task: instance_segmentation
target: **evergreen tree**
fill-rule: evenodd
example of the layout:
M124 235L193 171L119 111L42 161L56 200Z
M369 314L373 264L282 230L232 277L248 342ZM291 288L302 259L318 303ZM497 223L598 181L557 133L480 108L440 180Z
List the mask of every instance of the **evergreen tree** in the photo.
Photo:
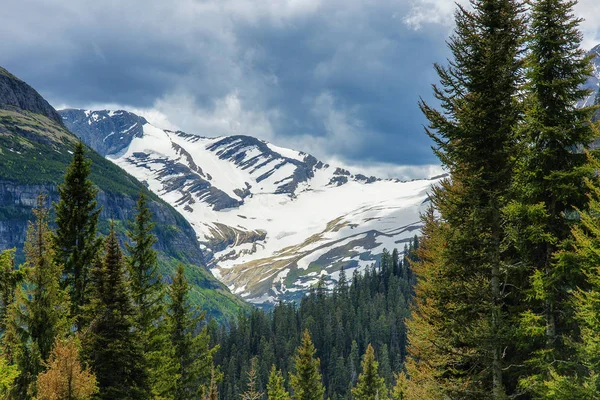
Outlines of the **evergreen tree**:
M0 355L0 394L1 398L7 398L8 394L9 394L15 380L19 374L17 366L8 362L8 360L2 355Z
M251 360L251 366L248 375L247 389L241 396L241 400L259 400L263 397L263 393L258 391L257 374L256 365L257 360L256 357Z
M512 361L504 356L511 347L511 318L512 289L506 256L503 251L504 223L501 211L506 204L512 171L512 159L515 148L515 130L520 114L517 98L522 70L520 55L524 27L519 0L470 0L471 9L459 6L455 16L456 30L449 43L452 59L448 67L435 65L442 86L434 86L434 94L441 104L441 111L424 102L419 105L429 121L427 132L435 144L435 152L452 177L433 190L431 200L442 222L426 216L425 232L443 237L423 239L442 246L439 251L431 251L418 269L417 306L409 330L413 362L409 362L409 375L428 382L433 392L424 397L430 399L444 397L456 399L505 399L514 389L507 385L504 370ZM420 243L417 252L423 248Z
M379 359L380 369L381 376L384 378L386 385L391 385L393 378L393 374L392 369L390 363L389 353L387 344L383 344L385 345L381 346Z
M322 383L322 379L319 371L320 359L314 357L316 350L312 342L308 329L306 329L303 334L301 344L298 348L295 359L295 372L290 374L290 384L293 389L293 396L295 400L323 400L325 389Z
M407 382L407 376L403 373L395 375L396 383L391 391L390 396L392 400L407 400L407 389L408 391Z
M389 375L389 384L393 384L392 372L403 369L406 342L405 323L411 301L411 287L407 272L410 266L395 269L391 268L371 268L363 275L355 273L349 286L342 269L332 292L318 294L317 289L303 298L298 306L286 303L277 304L269 314L256 309L248 315L243 314L229 324L228 329L212 329L211 339L220 344L222 349L215 355L215 361L224 367L224 379L220 392L225 399L238 398L244 390L249 366L248 360L255 356L260 360L257 370L257 379L261 384L268 382L272 363L285 376L294 371L295 353L304 330L308 327L315 328L310 340L314 340L315 356L321 358L320 370L326 392L324 396L334 400L351 398L351 390L361 370L361 349L365 350L371 340L373 347L379 349L378 358L381 376ZM415 259L415 255L407 252L406 258ZM418 243L413 241L410 248L418 248Z
M175 380L171 378L176 374L166 325L163 317L165 313L164 289L158 269L157 254L153 247L157 240L152 231L154 227L152 220L152 215L148 207L146 195L141 192L137 203L135 219L127 235L132 243L127 243L126 246L130 255L127 259L127 265L130 278L130 284L134 308L135 308L134 327L137 333L137 339L144 356L144 367L148 372L154 396L163 397L173 391Z
M89 179L91 162L85 158L85 148L82 142L78 142L75 146L71 164L68 166L63 184L58 186L60 201L55 204L56 221L57 229L54 238L56 261L57 265L63 265L65 276L64 286L69 288L71 303L71 313L76 319L76 327L81 329L80 308L86 304L86 289L89 278L89 272L96 258L101 247L101 240L97 236L97 224L100 211L96 200L97 190Z
M34 210L35 221L29 223L26 240L24 245L25 257L26 284L17 301L13 305L9 314L11 326L11 331L3 339L9 342L8 346L14 354L16 363L19 367L19 373L14 390L17 397L28 398L35 394L35 380L38 374L44 369L43 365L50 355L55 339L64 335L68 332L69 326L67 318L68 310L68 294L60 288L60 280L62 273L62 268L54 262L51 238L52 234L48 225L48 210L43 206L47 198L41 193L37 200L37 206Z
M40 374L37 379L38 394L37 400L90 400L94 394L98 392L97 382L95 377L89 370L82 367L80 361L79 346L75 338L71 337L66 340L58 338L53 348L52 353L47 363L47 367L46 371Z
M516 198L506 209L510 227L509 232L520 261L527 269L530 285L528 289L527 304L521 324L526 335L519 342L534 344L533 353L525 362L529 367L528 376L522 383L528 390L535 389L536 383L546 379L550 367L561 369L569 365L572 352L565 345L565 339L573 338L577 331L573 318L571 292L582 283L582 276L577 265L573 265L568 258L557 259L553 256L570 241L570 231L575 221L573 207L582 208L586 203L584 179L594 174L583 152L593 141L594 133L589 122L594 108L576 108L572 106L588 93L581 87L591 72L589 60L580 46L581 34L577 29L580 19L575 18L573 10L576 0L537 0L532 2L531 17L531 37L529 41L527 65L527 98L520 156L516 166L514 190Z
M543 399L563 400L572 399L592 400L600 397L600 387L597 382L600 374L600 323L600 179L597 177L587 181L589 192L589 206L587 210L580 210L580 224L574 226L572 231L574 250L560 252L558 259L569 259L569 263L577 262L586 278L586 284L576 290L574 298L575 317L580 333L580 338L566 343L572 356L570 365L575 365L574 370L578 373L574 374L569 370L553 364L547 366L548 374L541 379L535 376L530 379L535 390L536 398ZM591 164L597 171L600 166L600 160L591 157Z
M281 370L276 369L275 365L272 365L267 386L267 394L268 400L290 400L290 396L284 386L284 379Z
M49 212L45 207L46 195L40 194L37 200L37 206L34 210L35 222L29 224L26 241L24 245L24 249L26 258L25 265L28 271L27 281L29 293L24 303L25 313L24 319L31 339L38 351L42 362L47 361L57 337L63 336L68 332L69 324L66 316L68 312L68 294L60 288L60 281L62 274L62 266L56 264L52 247L52 233L49 228L48 221Z
M218 395L217 382L218 378L216 373L215 370L214 363L211 368L211 375L209 389L208 391L203 398L205 400L218 400Z
M363 371L359 376L355 388L353 388L352 392L356 400L374 400L385 399L387 396L387 390L385 384L384 378L380 377L378 369L379 364L375 359L375 352L372 346L369 344L363 359L362 364Z
M183 266L179 265L170 288L170 303L168 307L169 331L174 354L174 360L177 370L177 378L175 384L175 400L189 400L201 397L209 391L213 356L218 347L210 347L210 338L206 327L200 327L204 317L204 313L200 313L190 305L188 297L189 293L189 284L185 276Z
M24 279L24 269L16 269L14 263L15 249L11 249L0 252L0 336L2 336L6 330L7 324L7 315L10 305L14 302L17 288Z
M111 228L105 244L105 253L101 263L96 264L92 272L92 292L91 303L87 308L91 318L90 325L84 337L84 350L98 382L99 392L98 398L107 400L126 399L150 399L150 391L141 348L136 331L133 330L133 318L135 313L127 280L123 257L113 224Z

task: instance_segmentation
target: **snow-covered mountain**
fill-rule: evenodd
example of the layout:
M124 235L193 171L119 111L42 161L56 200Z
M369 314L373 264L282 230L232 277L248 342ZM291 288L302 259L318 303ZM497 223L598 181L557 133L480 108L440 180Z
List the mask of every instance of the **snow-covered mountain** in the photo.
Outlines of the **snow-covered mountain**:
M208 255L208 263L215 276L248 301L260 304L299 297L323 275L331 282L336 279L342 265L350 271L370 265L385 249L402 248L415 235L420 227L419 213L426 207L428 190L437 179L406 182L368 177L326 164L308 154L279 147L252 137L238 136L210 138L159 129L137 115L124 111L100 111L64 110L60 113L67 127L107 158L122 167L182 213L195 230Z
M591 61L593 70L592 75L589 77L584 85L584 88L588 89L592 92L584 99L578 103L579 107L593 106L600 87L600 44L589 51L588 55L592 57Z

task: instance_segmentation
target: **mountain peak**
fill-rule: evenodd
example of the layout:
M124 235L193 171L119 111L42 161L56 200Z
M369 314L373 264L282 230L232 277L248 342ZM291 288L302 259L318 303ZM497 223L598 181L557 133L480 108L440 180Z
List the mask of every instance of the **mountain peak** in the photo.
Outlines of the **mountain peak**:
M124 110L110 111L112 110L100 110L96 111L77 109L65 109L59 111L62 120L71 131L76 132L79 137L87 144L98 152L103 156L117 153L127 147L135 137L141 137L143 134L143 125L147 123L146 119L135 114Z
M144 183L155 193L175 207L191 223L208 257L212 272L234 292L255 303L267 303L287 299L297 299L323 275L332 283L343 265L349 273L373 263L384 249L402 248L421 226L419 214L426 205L427 192L435 180L404 182L369 177L323 163L307 153L281 147L254 137L241 135L209 137L161 129L131 113L103 111L63 110L61 114L67 126L83 140ZM118 141L119 146L106 146L111 139Z
M55 109L33 88L0 66L0 108L10 109L11 108L28 111L45 116L63 126L62 119Z

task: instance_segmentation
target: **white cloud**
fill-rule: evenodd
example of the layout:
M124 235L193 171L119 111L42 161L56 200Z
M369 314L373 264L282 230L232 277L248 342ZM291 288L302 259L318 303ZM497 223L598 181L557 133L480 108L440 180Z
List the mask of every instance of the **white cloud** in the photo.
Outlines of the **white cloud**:
M454 27L454 13L457 3L467 6L469 2L468 0L459 0L455 1L447 0L410 0L411 8L409 12L403 19L404 23L415 30L423 29L425 25L432 24L445 26L451 29ZM589 49L600 43L600 6L597 0L579 0L574 9L576 15L584 20L580 25L580 29L584 37L582 48Z
M456 8L456 2L450 0L411 0L411 10L404 18L404 23L416 30L422 29L424 25L431 24L443 25L450 29L454 27L454 12ZM457 2L463 5L468 4L468 0L459 0Z
M600 43L600 5L597 0L579 0L578 4L575 7L575 11L578 16L584 20L580 26L580 30L582 31L584 38L582 45L585 49L590 49Z
M405 166L388 163L374 162L369 161L357 163L338 158L327 158L325 161L331 165L339 166L348 170L355 174L360 173L366 176L373 176L384 179L391 179L396 178L402 180L425 179L431 178L446 173L440 165L435 164L427 165L411 165Z

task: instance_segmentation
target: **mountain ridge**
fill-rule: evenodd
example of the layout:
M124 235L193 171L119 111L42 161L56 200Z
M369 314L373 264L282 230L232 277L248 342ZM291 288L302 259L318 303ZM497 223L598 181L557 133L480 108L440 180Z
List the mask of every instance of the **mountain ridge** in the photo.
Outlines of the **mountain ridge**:
M346 169L329 165L304 152L283 148L253 137L240 135L211 137L160 129L146 121L137 134L113 132L111 118L128 119L122 126L129 126L140 117L126 111L61 110L66 125L88 143L101 143L107 138L117 138L124 144L106 157L142 181L155 193L179 210L194 228L208 260L211 271L235 293L256 304L297 299L323 276L330 284L334 282L342 265L351 270L364 268L377 260L384 248L402 247L420 228L420 213L426 205L427 191L439 179L404 182L397 179L383 179L352 173Z
M0 249L16 247L18 260L22 260L22 248L28 221L33 217L32 208L39 193L43 191L49 195L48 206L58 199L57 184L62 181L66 167L70 163L73 145L79 139L64 126L61 116L29 85L2 69L0 75ZM184 263L193 286L192 295L195 302L203 302L209 314L221 318L234 316L243 304L234 296L203 267L204 257L198 244L192 226L171 206L150 192L149 205L155 220L155 232L160 240L156 245L159 255L162 273L169 278L178 262ZM115 219L120 239L124 241L127 221L131 220L137 196L144 186L133 177L89 148L87 154L92 162L91 179L99 189L98 202L103 207L100 218L99 231L106 233L109 219Z

